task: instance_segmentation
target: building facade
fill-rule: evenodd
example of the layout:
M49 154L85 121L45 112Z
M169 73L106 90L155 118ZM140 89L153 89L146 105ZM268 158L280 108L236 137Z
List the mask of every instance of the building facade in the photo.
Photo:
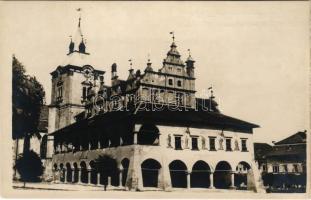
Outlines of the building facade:
M111 84L106 86L104 78L105 72L92 65L82 35L79 21L77 36L70 42L67 62L59 66L52 73L52 97L49 115L49 135L47 157L49 161L46 168L46 174L52 176L54 180L72 184L88 184L101 185L107 188L120 188L128 190L163 190L167 191L188 188L247 189L260 190L260 174L254 161L253 136L253 129L260 126L228 116L220 112L212 94L209 99L200 99L195 97L195 62L189 53L187 60L183 63L174 38L161 68L156 72L149 59L143 72L139 70L134 71L130 62L128 78L124 80L120 79L117 74L117 64L111 64Z
M306 185L306 174L307 170L306 165L306 131L302 132L298 132L280 141L275 143L271 150L267 152L261 162L260 168L265 186L275 190L283 190L299 189L296 191L305 191Z

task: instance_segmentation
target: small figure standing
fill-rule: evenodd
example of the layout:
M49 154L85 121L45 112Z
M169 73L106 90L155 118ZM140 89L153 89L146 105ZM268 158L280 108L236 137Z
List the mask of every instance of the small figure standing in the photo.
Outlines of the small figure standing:
M202 149L206 149L206 142L204 137L202 135Z
M219 150L223 150L223 139L222 136L219 140Z

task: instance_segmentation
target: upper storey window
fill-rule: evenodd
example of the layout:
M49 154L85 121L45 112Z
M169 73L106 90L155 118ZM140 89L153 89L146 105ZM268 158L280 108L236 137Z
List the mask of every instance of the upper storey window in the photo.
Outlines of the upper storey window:
M181 80L178 80L177 82L177 86L180 87L182 86L182 84Z
M199 149L198 146L198 137L192 137L192 150L198 150Z
M171 87L173 84L173 79L168 79L168 83Z
M182 149L181 140L181 136L175 136L175 150L181 150Z
M226 138L226 151L232 151L231 142L231 138Z
M58 86L57 89L56 100L58 101L62 101L63 97L63 87L62 86Z
M247 139L241 139L241 143L242 149L240 150L244 151L248 151L247 146Z
M215 137L210 137L209 140L210 151L216 151L215 142Z

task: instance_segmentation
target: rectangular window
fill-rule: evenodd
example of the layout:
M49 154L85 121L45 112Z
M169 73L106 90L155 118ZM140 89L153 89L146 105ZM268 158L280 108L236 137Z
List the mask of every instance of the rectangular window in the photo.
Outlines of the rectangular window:
M214 137L210 137L209 140L210 151L216 151L215 142L215 138Z
M231 138L226 138L226 151L232 151L231 142Z
M181 142L181 136L175 136L175 150L181 150L182 149Z
M173 81L174 80L170 79L169 78L168 83L171 87L173 85Z
M273 173L278 173L279 171L279 166L275 165L274 167L273 165Z
M192 150L198 150L198 138L196 137L192 137Z
M178 80L177 82L177 86L180 87L182 86L182 84L181 80Z
M299 165L295 164L293 166L293 172L297 173L298 171L298 166Z
M60 87L57 87L57 93L56 97L58 100L62 99L63 92L62 89L63 91L62 86L58 86Z
M247 146L247 139L241 139L241 143L242 147L241 151L245 151L244 152L248 151Z

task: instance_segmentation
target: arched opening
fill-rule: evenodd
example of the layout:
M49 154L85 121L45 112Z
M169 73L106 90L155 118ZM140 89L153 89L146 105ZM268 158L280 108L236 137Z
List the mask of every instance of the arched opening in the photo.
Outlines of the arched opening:
M65 181L65 177L64 174L65 176L64 170L65 172L64 166L61 162L60 167L60 172L59 170L60 174L60 181L63 182Z
M121 161L122 169L123 167L122 176L122 186L125 186L127 178L128 171L129 165L129 159L125 158Z
M95 164L95 163L96 162L92 161L88 164L90 164L91 170L90 174L91 176L90 180L92 184L97 184L97 170Z
M108 156L101 156L95 160L96 166L97 171L100 172L100 183L104 185L108 185L108 177L110 177L111 181L111 185L116 186L120 185L119 184L119 174L116 160Z
M158 187L159 173L160 167L161 169L161 164L157 161L153 159L146 159L141 165L142 172L143 186L146 187Z
M248 171L249 171L251 167L250 166L247 162L243 161L237 165L236 169L235 178L234 176L235 181L234 182L237 189L247 189L247 177Z
M70 163L67 163L66 166L67 173L66 174L66 178L67 182L72 182L72 169Z
M86 164L83 160L80 165L81 171L81 182L84 183L88 183L88 173Z
M210 169L209 165L205 162L200 160L201 161L198 161L193 165L191 174L190 178L191 182L191 187L196 188L208 188L210 185Z
M56 163L53 165L54 172L55 171L57 171L58 167Z
M79 178L78 175L79 177L79 171L77 163L74 163L73 166L74 173L74 177L73 181L74 183L78 182Z
M231 184L232 184L231 179L232 168L231 167L229 163L225 161L220 161L216 166L214 174L214 184L215 188L223 189L227 189L230 188Z
M144 124L140 129L138 135L138 144L147 145L159 145L159 130L155 125L151 124Z
M187 188L187 167L183 162L179 160L174 160L176 161L172 161L169 165L170 174L172 187L179 188Z

